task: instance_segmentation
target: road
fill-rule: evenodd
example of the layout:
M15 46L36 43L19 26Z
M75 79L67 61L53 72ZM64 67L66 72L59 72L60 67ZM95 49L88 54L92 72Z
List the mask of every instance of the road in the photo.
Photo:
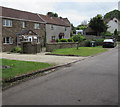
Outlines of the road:
M93 57L87 58L86 59L79 62L75 63L70 66L61 68L52 73L49 74L45 76L39 77L36 78L20 84L7 90L3 92L3 105L117 105L118 103L118 49L116 48L109 51Z

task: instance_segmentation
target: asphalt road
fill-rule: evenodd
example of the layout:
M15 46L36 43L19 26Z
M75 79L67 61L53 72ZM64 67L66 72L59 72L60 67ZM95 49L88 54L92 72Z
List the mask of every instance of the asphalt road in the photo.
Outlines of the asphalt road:
M39 77L32 80L30 80L21 84L7 90L3 92L3 105L117 105L118 103L118 50L117 48L93 57L91 57L76 63L70 66L58 69L57 71L49 74L45 76Z

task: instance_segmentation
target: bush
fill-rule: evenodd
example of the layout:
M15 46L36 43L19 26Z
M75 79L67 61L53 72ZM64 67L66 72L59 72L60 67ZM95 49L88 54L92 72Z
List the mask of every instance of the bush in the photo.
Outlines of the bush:
M101 35L104 36L112 36L113 34L109 32L102 32Z
M70 42L74 42L75 41L71 38L70 38L66 41Z
M81 42L85 40L85 37L79 34L77 35L75 35L71 38L75 41L73 42Z
M60 40L58 39L56 39L56 42L60 42Z
M85 41L85 46L88 47L90 47L90 40L85 40L84 43Z
M67 42L67 39L63 38L59 40L61 41L59 42Z
M22 49L21 48L17 46L17 47L12 48L11 51L11 52L16 53L21 53L22 51Z
M95 41L97 46L99 46L103 44L104 39L96 39Z

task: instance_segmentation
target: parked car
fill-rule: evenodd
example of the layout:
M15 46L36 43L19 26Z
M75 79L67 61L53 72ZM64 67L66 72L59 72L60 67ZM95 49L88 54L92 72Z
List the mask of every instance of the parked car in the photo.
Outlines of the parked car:
M114 48L116 46L116 42L112 39L105 39L103 42L103 48Z

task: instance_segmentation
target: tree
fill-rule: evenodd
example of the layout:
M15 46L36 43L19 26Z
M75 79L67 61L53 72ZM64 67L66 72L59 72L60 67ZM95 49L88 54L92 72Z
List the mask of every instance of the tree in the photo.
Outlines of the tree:
M97 32L97 35L100 35L100 33L105 32L106 32L108 27L106 23L104 21L101 15L99 13L97 16L93 17L90 21L89 25L93 30Z
M73 42L78 42L77 46L77 50L78 50L80 42L84 41L85 39L85 37L79 34L77 35L75 35L71 38L75 41Z
M118 10L115 10L111 11L105 14L104 16L104 20L108 20L112 18L118 18L116 19L120 20L120 11Z
M114 36L118 41L118 32L116 28L114 32Z
M57 13L49 12L48 11L47 16L52 17L58 17L58 14Z

